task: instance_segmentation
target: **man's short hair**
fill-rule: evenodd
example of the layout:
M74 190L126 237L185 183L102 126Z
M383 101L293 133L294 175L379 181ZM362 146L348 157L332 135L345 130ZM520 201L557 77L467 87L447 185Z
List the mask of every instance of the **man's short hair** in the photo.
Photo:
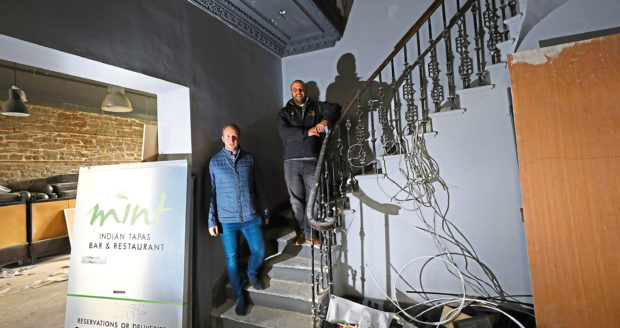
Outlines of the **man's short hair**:
M304 89L306 85L304 81L297 79L299 80L295 80L291 83L290 88L291 89L292 89L292 85L296 83L301 83L304 87Z
M229 124L225 124L222 128L222 134L223 136L224 132L227 128L231 128L235 130L239 138L241 134L239 126L233 123L227 123Z

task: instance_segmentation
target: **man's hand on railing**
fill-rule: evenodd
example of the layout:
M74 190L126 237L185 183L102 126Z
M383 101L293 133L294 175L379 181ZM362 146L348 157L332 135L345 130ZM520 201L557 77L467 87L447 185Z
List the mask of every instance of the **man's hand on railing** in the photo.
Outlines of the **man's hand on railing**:
M325 132L325 128L328 124L328 122L327 120L323 120L315 126L315 129L320 133Z
M315 126L313 127L308 130L308 136L319 136L321 132L322 133L325 132L325 129L328 124L328 120L324 120L320 122Z
M316 129L316 127L313 127L309 129L307 134L309 135L307 136L320 136L320 134Z

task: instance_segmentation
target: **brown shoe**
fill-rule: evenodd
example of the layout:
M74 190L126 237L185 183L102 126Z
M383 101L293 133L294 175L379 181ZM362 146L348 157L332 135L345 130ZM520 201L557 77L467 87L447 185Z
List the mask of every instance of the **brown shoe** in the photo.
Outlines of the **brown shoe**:
M309 244L320 245L320 241L317 239L305 238L305 241Z
M298 235L293 239L292 243L295 245L301 245L305 243L305 239L304 236L300 235Z

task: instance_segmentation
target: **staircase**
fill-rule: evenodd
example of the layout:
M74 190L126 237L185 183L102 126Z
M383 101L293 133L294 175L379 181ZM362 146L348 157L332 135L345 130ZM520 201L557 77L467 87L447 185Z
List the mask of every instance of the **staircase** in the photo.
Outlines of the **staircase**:
M433 2L380 66L356 92L344 108L339 122L326 139L316 176L322 179L313 208L308 209L317 225L340 217L344 228L337 236L343 249L333 281L337 292L363 300L364 305L393 307L389 299L409 304L425 302L437 305L441 296L466 295L504 304L532 303L524 229L520 214L520 191L506 54L513 53L523 19L520 8L525 8L525 1L480 0L474 1L446 1ZM348 210L338 206L341 197L349 200Z
M525 0L436 0L398 43L392 52L347 103L338 122L325 138L317 169L317 185L307 212L312 214L311 225L321 232L321 248L291 245L294 232L288 228L271 231L277 246L265 269L269 278L265 291L248 289L252 306L245 317L235 316L232 292L228 286L228 301L216 307L212 314L214 327L314 327L326 316L326 297L330 292L362 298L367 306L390 305L385 296L409 303L421 302L431 298L427 292L458 294L474 295L499 301L516 300L514 294L531 294L522 222L519 216L520 197L506 55L513 52L523 18L520 8L525 8ZM442 252L460 254L443 257L465 276L461 283L442 265L412 272L419 280L405 286L395 280L399 269L409 266L403 259L429 256L442 257ZM531 303L531 297L518 300ZM498 210L488 205L498 203ZM428 234L441 237L433 240ZM490 235L487 227L495 229Z
M291 242L296 235L294 231L286 222L292 222L292 217L279 222L272 222L265 236L268 247L268 254L272 254L266 258L263 270L265 276L266 288L262 290L257 290L247 284L248 295L251 305L246 316L239 316L234 313L235 302L230 284L226 284L226 300L212 311L212 327L236 328L241 327L313 327L312 262L312 250L309 244L295 245ZM324 300L327 293L327 288L319 288L315 301L319 304ZM315 261L315 267L316 277L320 274L320 261ZM285 212L283 216L292 216L292 213Z
M478 252L478 259L492 269L494 277L487 277L482 268L477 268L477 276L492 285L495 277L501 284L487 290L490 295L508 294L531 295L530 283L519 278L528 276L527 258L524 249L524 227L519 215L519 196L518 171L508 89L509 81L505 63L498 63L487 68L490 84L456 91L460 106L453 110L428 114L434 130L422 134L426 149L439 167L440 175L447 186L446 191L436 182L434 197L442 211L447 211L446 219L453 223L462 235L453 239L464 245L471 244L468 250ZM344 212L344 222L348 229L344 247L350 260L343 266L359 273L356 282L346 273L337 277L336 281L348 282L350 294L364 290L365 298L384 299L380 287L393 297L392 289L397 272L409 259L438 254L436 244L427 234L414 227L425 227L419 220L420 215L437 224L439 235L449 238L440 228L439 220L432 219L436 208L421 206L404 195L402 188L408 184L408 177L400 172L407 171L407 154L396 154L379 156L380 172L356 176L358 190L349 194L351 210ZM432 292L462 293L459 281L441 266L425 268L424 290ZM419 302L424 300L409 295L400 301ZM453 253L463 253L459 248L447 245ZM358 259L363 247L365 259L379 259L372 261ZM379 286L372 281L368 271L373 271ZM458 265L466 265L461 259L455 259ZM396 289L404 289L401 280ZM489 227L493 227L493 233L489 233ZM404 277L412 277L410 271ZM486 293L477 291L478 296ZM470 268L478 264L470 263Z

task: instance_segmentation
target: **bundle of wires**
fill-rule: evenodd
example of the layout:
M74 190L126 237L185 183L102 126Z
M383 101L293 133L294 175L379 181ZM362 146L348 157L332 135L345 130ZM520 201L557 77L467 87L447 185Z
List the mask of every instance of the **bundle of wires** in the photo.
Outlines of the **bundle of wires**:
M396 295L396 286L405 268L414 262L424 260L423 269L431 260L440 259L449 273L460 280L463 292L460 297L445 297L432 299L424 290L421 271L418 275L420 290L414 291L426 301L414 306L431 306L414 317L405 312L411 308L402 309L397 299L392 299L382 290L386 298L391 301L402 314L414 322L438 326L453 320L458 316L469 301L473 302L469 306L481 307L498 311L517 323L518 327L524 327L516 319L500 309L497 303L488 300L499 298L492 295L500 295L502 300L510 299L517 303L523 304L505 292L491 270L480 260L473 247L455 225L447 218L449 199L448 187L439 174L439 166L427 151L423 130L424 122L416 122L415 131L406 138L394 138L405 143L397 146L406 150L397 173L384 172L383 177L397 186L397 192L390 194L382 189L384 193L394 201L400 203L403 209L416 212L420 224L413 226L432 239L437 249L437 255L422 256L411 260L400 269L393 287L392 295ZM432 309L457 302L458 306L450 311L437 322L425 322L418 318ZM444 207L440 206L437 195L440 190L447 202ZM485 274L487 279L481 279L472 272L475 267ZM482 297L468 297L468 292ZM408 209L404 204L414 204ZM372 279L378 284L371 271ZM393 174L401 174L400 178ZM404 136L404 130L399 133ZM386 168L384 157L383 163Z

